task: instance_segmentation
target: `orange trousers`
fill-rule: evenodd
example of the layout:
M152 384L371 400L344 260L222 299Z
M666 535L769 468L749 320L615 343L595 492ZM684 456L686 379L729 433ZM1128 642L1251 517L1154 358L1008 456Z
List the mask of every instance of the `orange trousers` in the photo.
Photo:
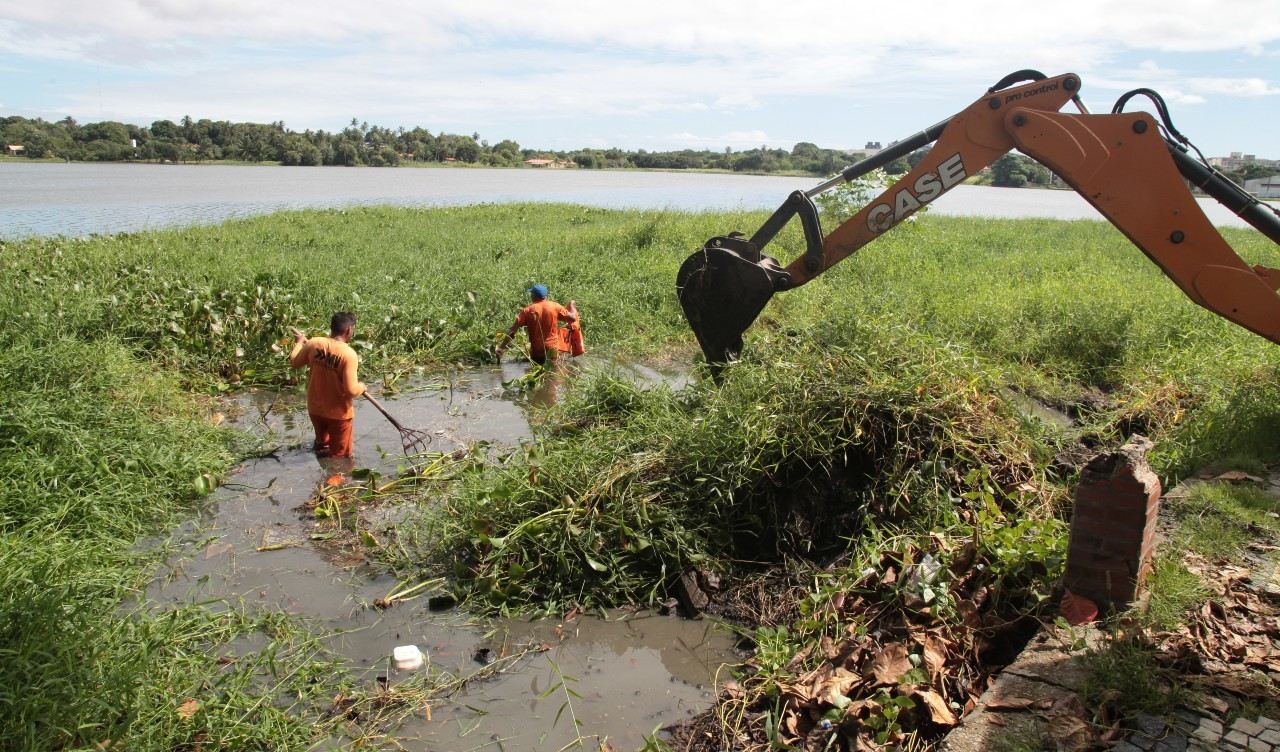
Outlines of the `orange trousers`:
M310 415L316 436L314 448L321 456L334 457L351 457L353 452L353 419L333 419Z

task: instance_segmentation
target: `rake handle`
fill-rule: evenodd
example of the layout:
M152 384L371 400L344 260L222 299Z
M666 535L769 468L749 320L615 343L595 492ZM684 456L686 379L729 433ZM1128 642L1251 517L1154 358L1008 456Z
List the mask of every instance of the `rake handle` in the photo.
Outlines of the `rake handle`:
M407 430L386 410L380 402L366 391L363 395L397 430L403 433Z

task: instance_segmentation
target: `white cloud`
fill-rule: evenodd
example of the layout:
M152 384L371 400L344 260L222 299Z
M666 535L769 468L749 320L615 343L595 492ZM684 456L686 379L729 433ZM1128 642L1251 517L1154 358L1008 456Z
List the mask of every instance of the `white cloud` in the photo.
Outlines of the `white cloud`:
M1263 79L1257 78L1196 78L1188 79L1193 90L1211 94L1223 94L1232 96L1251 97L1273 96L1280 94L1280 87L1273 86Z
M0 50L19 57L58 60L75 60L83 57L83 50L93 44L94 39L90 37L60 37L38 28L28 27L8 21L0 20Z
M95 75L92 90L69 83L58 91L63 100L37 106L74 112L82 121L107 117L135 121L186 114L231 120L285 121L292 127L341 127L352 115L465 130L587 118L721 115L761 117L781 101L821 100L866 113L917 109L941 116L960 109L1006 72L1033 66L1051 75L1074 70L1085 78L1085 93L1152 86L1172 103L1195 104L1217 95L1260 96L1278 93L1263 65L1280 41L1280 16L1273 0L1127 0L1076 0L1067 14L1000 0L926 1L913 4L890 22L854 3L795 0L781 13L777 3L760 0L653 0L645 3L586 3L579 0L431 0L371 0L361 6L335 0L41 0L0 0L0 52L25 61L77 62ZM1238 78L1214 78L1170 69L1155 60L1169 51L1258 54L1260 70L1240 70ZM1115 70L1115 60L1149 57L1132 70ZM724 133L698 143L724 144Z
M736 150L752 149L764 146L772 148L790 148L791 143L784 143L778 139L770 137L767 132L758 129L754 130L732 131L710 135L702 135L687 131L669 133L655 140L655 147L674 149L707 149L718 150L728 146Z
M603 4L569 0L544 0L533 4L511 0L435 0L428 4L407 0L376 0L357 6L335 0L219 0L208 2L181 0L45 0L36 4L6 0L5 17L27 29L62 38L88 56L123 54L139 45L161 49L176 39L222 45L227 40L257 40L271 45L372 43L386 49L462 48L472 44L522 38L550 45L667 52L720 60L766 58L781 64L786 56L865 49L887 51L906 45L954 53L953 63L964 64L969 56L991 59L1003 51L1039 61L1055 49L1259 50L1280 38L1280 19L1271 0L1166 0L1132 0L1123 4L1107 0L1076 0L1069 14L1027 12L1025 4L991 0L921 2L910 6L911 16L890 24L856 4L833 5L823 0L793 0L782 15L774 2L719 0ZM914 59L903 59L899 65L914 66Z

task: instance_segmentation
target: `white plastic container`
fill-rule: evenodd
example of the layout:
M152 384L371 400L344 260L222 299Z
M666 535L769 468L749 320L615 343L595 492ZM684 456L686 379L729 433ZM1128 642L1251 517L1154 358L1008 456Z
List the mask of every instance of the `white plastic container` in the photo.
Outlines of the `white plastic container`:
M396 646L392 653L394 668L398 671L413 671L422 667L424 660L424 656L420 649L415 645Z

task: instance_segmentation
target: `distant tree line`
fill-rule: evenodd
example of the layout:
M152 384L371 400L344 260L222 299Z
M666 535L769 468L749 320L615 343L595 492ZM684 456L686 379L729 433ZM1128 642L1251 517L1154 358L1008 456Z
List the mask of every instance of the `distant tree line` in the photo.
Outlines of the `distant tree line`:
M825 149L807 141L788 149L763 147L748 149L654 151L611 148L556 151L524 148L509 138L492 144L475 134L432 133L422 127L389 129L352 119L348 127L334 133L322 130L291 131L281 122L262 124L183 118L178 122L159 120L146 127L113 121L79 124L71 116L55 122L12 116L0 118L0 146L21 145L21 155L34 159L55 158L79 161L135 161L188 162L216 161L275 162L285 165L393 166L405 163L457 163L505 167L521 166L526 159L548 159L560 165L591 169L626 168L719 170L756 173L794 173L827 176L869 155L879 143L866 150ZM1037 162L1020 154L1004 154L978 180L997 186L1051 185L1052 174ZM926 148L884 165L884 171L890 176L904 174L923 158ZM1241 184L1247 179L1277 174L1277 170L1248 164L1240 172L1226 174Z
M758 173L791 172L826 176L867 155L864 151L825 149L804 141L789 150L763 147L739 151L692 150L664 151L597 149L558 151L528 149L507 138L492 145L477 134L432 133L422 127L389 129L354 120L338 133L321 130L291 131L281 121L268 124L227 122L185 117L180 121L158 120L147 126L110 121L82 124L69 117L55 122L14 116L0 118L0 143L23 146L22 155L33 159L56 158L78 161L135 161L196 162L220 160L279 163L285 165L391 166L409 162L454 162L491 166L519 166L533 157L589 169L619 168L712 169ZM887 168L891 174L908 170L907 160L900 160Z

